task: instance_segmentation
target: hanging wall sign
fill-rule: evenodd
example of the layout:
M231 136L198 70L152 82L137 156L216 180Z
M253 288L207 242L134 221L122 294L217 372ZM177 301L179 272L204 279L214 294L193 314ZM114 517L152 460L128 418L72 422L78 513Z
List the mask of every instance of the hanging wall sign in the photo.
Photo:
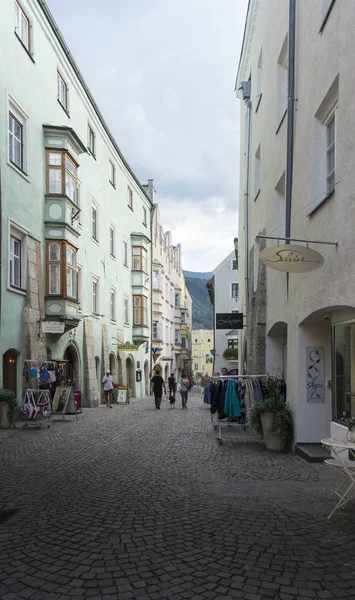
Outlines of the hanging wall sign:
M119 346L118 347L118 351L121 352L121 351L126 352L135 352L139 350L139 346L137 345L132 344L128 343L123 344L125 345Z
M49 321L42 321L42 333L63 334L64 332L65 326L64 322L57 321L53 321L47 320Z
M243 329L243 313L216 313L216 329Z
M323 266L324 260L322 255L316 251L307 247L293 244L287 244L278 246L266 248L260 253L260 259L263 264L273 269L285 272L294 273L305 273Z

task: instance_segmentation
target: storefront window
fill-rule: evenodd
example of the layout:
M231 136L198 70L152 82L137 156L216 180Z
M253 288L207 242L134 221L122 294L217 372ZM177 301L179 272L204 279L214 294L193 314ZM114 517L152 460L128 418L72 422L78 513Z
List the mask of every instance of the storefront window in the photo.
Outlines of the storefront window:
M351 324L341 325L334 327L334 354L333 358L334 370L334 412L333 416L338 422L350 417L355 417L355 323Z

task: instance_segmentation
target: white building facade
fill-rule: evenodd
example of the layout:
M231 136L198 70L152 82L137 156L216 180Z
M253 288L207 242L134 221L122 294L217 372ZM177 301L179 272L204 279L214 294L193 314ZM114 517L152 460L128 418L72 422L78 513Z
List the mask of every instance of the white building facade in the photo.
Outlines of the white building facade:
M102 396L101 380L106 368L110 368L116 381L129 387L132 396L141 397L148 393L150 365L151 240L150 236L152 201L147 189L142 186L119 149L45 3L34 0L6 1L2 4L0 24L0 47L6 59L0 63L1 175L1 323L0 349L2 357L0 386L11 388L20 400L23 395L24 381L21 373L26 360L67 360L66 381L82 392L84 406L98 406ZM62 332L46 333L54 321L64 326Z
M287 383L287 398L295 412L295 443L315 443L328 436L344 437L346 431L341 421L355 414L355 268L353 260L354 240L353 226L355 214L353 174L355 119L353 86L348 74L354 71L353 33L355 22L355 6L351 1L315 0L311 3L302 0L295 3L295 29L289 19L289 3L276 0L250 0L247 17L243 47L238 70L236 89L241 100L241 145L239 241L240 307L246 315L246 328L240 335L241 368L248 373L283 372ZM328 242L338 242L338 246L308 244L324 256L324 266L305 274L285 274L264 266L259 260L260 250L277 244L272 240L255 236L286 236L288 224L290 238ZM293 68L293 55L295 59L294 95L288 85L289 70Z
M213 270L213 276L207 284L207 287L213 307L214 337L214 373L219 374L237 373L238 367L238 330L228 326L222 330L216 327L216 315L221 314L231 314L239 312L239 287L238 264L234 250Z

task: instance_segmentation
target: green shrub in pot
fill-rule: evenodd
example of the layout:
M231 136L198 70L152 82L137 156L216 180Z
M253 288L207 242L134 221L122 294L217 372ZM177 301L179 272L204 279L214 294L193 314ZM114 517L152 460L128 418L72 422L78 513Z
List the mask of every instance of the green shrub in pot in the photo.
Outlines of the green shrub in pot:
M0 402L7 402L7 417L9 421L10 427L14 426L15 419L18 408L17 400L16 400L14 392L8 389L4 388L0 388Z

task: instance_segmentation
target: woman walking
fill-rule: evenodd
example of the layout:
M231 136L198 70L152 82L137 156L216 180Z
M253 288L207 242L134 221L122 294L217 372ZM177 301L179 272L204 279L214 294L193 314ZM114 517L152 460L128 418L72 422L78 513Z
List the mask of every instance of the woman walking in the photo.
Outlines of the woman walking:
M187 404L189 387L189 382L184 372L183 371L179 384L180 382L180 391L182 402L182 409L186 409L187 408Z

